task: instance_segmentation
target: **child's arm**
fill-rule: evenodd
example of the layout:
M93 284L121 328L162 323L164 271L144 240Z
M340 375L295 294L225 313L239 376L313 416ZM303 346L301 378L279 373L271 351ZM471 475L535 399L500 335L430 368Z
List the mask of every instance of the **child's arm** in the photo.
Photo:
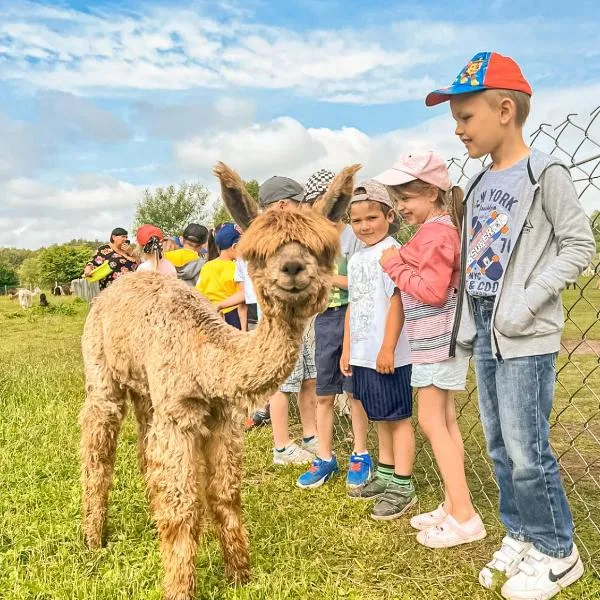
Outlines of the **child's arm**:
M332 285L335 287L346 290L348 289L348 277L343 275L334 275L332 279Z
M395 369L394 364L395 351L404 323L404 316L403 307L399 290L396 287L390 299L390 305L387 312L384 337L376 362L376 372L383 374L393 374Z
M237 308L241 326L241 331L248 331L248 322L247 318L248 314L248 306L243 302L238 305Z
M390 258L388 253L382 258L381 265L384 271L392 280L397 287L427 305L441 307L445 304L454 268L455 256L455 249L451 244L442 243L438 240L429 240L419 247L419 253L420 267L418 271L403 261L400 251Z
M216 305L218 311L223 310L244 303L245 297L245 292L243 288L244 284L240 283L240 290L236 292L227 298L221 301Z
M352 376L352 369L349 363L350 355L350 313L351 307L348 305L345 316L344 328L343 347L340 362L340 369L343 374L348 377Z
M527 287L527 295L531 310L535 313L549 298L558 296L565 287L566 282L573 282L594 257L596 250L596 245L587 216L579 200L570 175L563 165L553 165L546 170L540 180L542 191L542 203L543 209L554 230L558 247L558 254ZM544 239L539 243L545 243Z

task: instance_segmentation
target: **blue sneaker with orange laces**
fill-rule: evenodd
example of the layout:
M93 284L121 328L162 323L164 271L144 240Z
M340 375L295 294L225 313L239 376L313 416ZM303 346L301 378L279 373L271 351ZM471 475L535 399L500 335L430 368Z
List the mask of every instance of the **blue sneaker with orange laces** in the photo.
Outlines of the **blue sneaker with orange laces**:
M371 480L373 472L373 463L369 454L357 454L353 453L350 457L349 468L347 472L346 483L348 488L358 488L364 486Z
M334 454L328 462L318 457L314 459L308 471L300 476L297 481L297 486L304 489L311 488L318 488L339 472L338 463Z

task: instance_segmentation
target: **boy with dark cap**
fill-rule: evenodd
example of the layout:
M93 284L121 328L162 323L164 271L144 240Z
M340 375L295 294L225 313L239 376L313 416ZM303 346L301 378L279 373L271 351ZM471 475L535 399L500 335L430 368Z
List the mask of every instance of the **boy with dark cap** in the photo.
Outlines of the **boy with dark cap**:
M277 465L300 464L310 463L314 457L317 443L316 436L315 407L316 402L315 389L316 372L314 354L314 328L311 322L305 332L298 360L292 373L275 394L271 398L269 403L274 442L273 453L273 462ZM275 210L298 211L304 196L304 191L301 185L288 177L274 176L259 186L259 202L263 210ZM298 393L298 403L303 431L302 445L298 445L290 439L288 423L289 393Z
M575 280L595 254L595 242L585 213L579 201L567 167L556 158L526 146L521 130L527 117L532 90L515 61L492 51L476 54L449 87L436 90L426 97L428 107L448 100L456 125L455 131L473 159L490 154L492 162L471 179L466 187L462 240L461 276L456 319L451 341L451 357L455 351L474 355L478 386L481 419L500 490L500 518L507 532L500 547L478 577L484 587L493 587L503 576L502 596L510 600L549 599L582 576L584 568L573 539L573 522L556 460L549 445L549 433L556 372L555 367L563 326L561 293L567 283Z

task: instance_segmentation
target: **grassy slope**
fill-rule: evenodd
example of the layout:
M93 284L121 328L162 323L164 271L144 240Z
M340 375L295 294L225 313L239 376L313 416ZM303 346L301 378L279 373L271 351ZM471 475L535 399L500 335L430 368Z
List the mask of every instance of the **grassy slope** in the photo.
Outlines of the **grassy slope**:
M79 338L86 308L66 302L75 314L31 312L24 318L14 303L0 297L0 329L3 341L0 362L0 599L160 599L161 568L155 531L149 518L143 487L135 461L135 432L129 418L121 439L114 487L111 497L109 545L99 552L88 552L81 543L77 415L84 397ZM198 598L278 599L325 598L329 599L500 598L497 594L483 591L476 582L477 571L497 545L501 535L494 509L496 492L484 454L474 402L464 402L462 422L464 432L472 431L466 442L470 483L490 534L487 540L460 551L435 552L419 547L406 520L381 524L368 519L368 506L345 499L343 478L315 492L300 491L294 485L299 469L279 470L270 464L270 437L268 429L250 434L246 447L244 509L251 542L253 580L248 587L236 589L225 585L218 546L211 532L202 541L198 558ZM598 466L586 469L572 459L571 471L582 471L573 498L582 543L598 551L598 533L589 519L599 520ZM597 369L585 387L578 370L571 366L558 393L557 407L565 407L567 394L577 390L576 403L580 414L563 413L565 428L581 426L581 413L588 416L591 426L599 427L597 392L600 386ZM440 499L437 477L426 452L420 453L416 470L423 509L433 507ZM589 570L584 579L561 597L566 598L596 598L600 593L600 582ZM583 457L598 457L598 446L584 434ZM591 357L578 357L579 369L589 373L598 363ZM339 455L345 461L348 448L341 443ZM565 432L561 429L555 441L564 445Z

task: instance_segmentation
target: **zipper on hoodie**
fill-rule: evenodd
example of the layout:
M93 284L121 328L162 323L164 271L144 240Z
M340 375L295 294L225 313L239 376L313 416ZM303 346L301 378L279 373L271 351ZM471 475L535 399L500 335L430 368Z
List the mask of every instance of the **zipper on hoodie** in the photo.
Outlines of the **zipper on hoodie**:
M463 219L461 237L461 255L458 292L456 310L451 335L449 357L454 359L456 352L457 338L462 315L462 309L466 284L466 257L468 248L467 237L467 215L466 204L469 198L481 179L488 169L486 167L477 177L463 200Z

